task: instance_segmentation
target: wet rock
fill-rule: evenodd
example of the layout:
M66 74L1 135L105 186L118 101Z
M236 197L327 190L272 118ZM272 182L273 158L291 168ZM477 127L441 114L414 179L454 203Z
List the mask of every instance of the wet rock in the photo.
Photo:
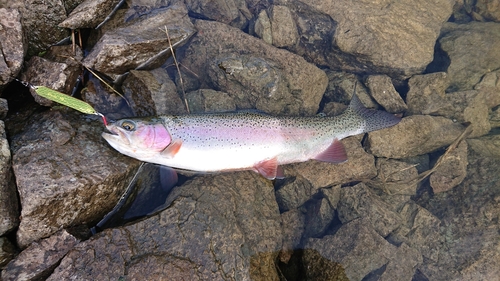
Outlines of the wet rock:
M376 176L376 170L373 156L365 152L359 141L354 137L350 137L345 139L341 140L345 147L347 152L348 160L346 163L334 164L316 161L309 161L290 165L290 170L286 169L285 172L285 176L296 174L299 174L312 184L314 190L322 187L326 187L358 180L369 179Z
M421 255L417 249L412 248L407 245L403 243L396 250L391 257L391 259L385 267L384 272L380 276L380 280L413 280L414 275L418 266L422 264L423 260Z
M195 26L199 31L190 43L183 56L179 59L184 66L196 72L200 79L202 88L211 88L214 84L217 89L228 93L234 98L238 108L256 108L268 113L286 115L309 115L316 114L323 93L326 87L327 79L325 73L312 64L307 63L304 59L285 50L278 49L265 43L261 40L221 23L197 20Z
M81 241L69 233L65 230L61 230L50 237L32 244L18 255L15 259L10 262L2 272L2 280L39 280L47 277L58 264L63 257L76 245Z
M232 111L236 111L236 104L233 98L227 93L210 89L198 89L200 90L190 92L185 95L187 99L191 113L217 112Z
M414 165L417 170L418 173L421 173L430 169L430 159L428 154L421 154L423 155L413 156L401 159L400 160L409 164Z
M140 68L147 65L148 68L156 68L162 65L170 53L168 40L165 31L165 26L168 30L169 35L173 48L181 44L195 32L194 28L187 15L187 11L185 6L181 4L176 4L164 8L158 9L146 16L140 18L128 26L116 28L105 33L85 59L83 63L85 66L104 73L115 74L122 74L130 70Z
M4 121L0 121L0 235L3 235L18 226L19 222L19 212L18 201L15 184L11 168L11 153L8 142L6 138Z
M277 47L292 47L298 42L299 36L296 25L291 12L289 8L285 6L277 5L273 5L270 9L269 17L271 25L272 44Z
M485 23L475 22L471 22L466 24L461 24L447 23L443 25L442 37L439 41L442 49L448 56L451 62L447 70L447 73L450 79L450 84L449 91L463 91L473 89L474 85L478 83L484 74L500 67L500 57L497 55L500 42L500 24L489 22Z
M257 36L267 43L272 45L273 41L273 38L271 28L271 22L269 18L266 10L262 10L259 14L256 20L254 28L254 32L255 32Z
M280 252L279 257L280 261L284 263L288 263L295 249L299 247L304 230L306 218L302 211L297 209L295 209L282 213L281 216L282 220L283 236L282 248Z
M341 185L337 185L330 188L322 188L320 191L323 197L327 199L330 204L333 208L333 209L337 209L338 203L340 201L341 193Z
M291 210L295 209L303 205L307 201L308 201L315 192L310 182L299 174L292 178L290 177L286 179L282 186L279 187L276 191L276 198L281 211L285 212ZM289 168L285 166L284 169L285 173L288 173Z
M124 82L122 88L125 96L134 112L134 116L149 116L167 114L181 114L186 113L185 106L177 92L176 86L163 68L159 68L149 71L141 71L131 70Z
M418 175L418 171L414 164L409 163L392 159L378 158L376 161L376 167L378 171L378 175L374 180L367 182L370 187L381 189L381 190L390 195L416 195L417 187L417 183L415 180Z
M399 94L395 89L391 81L390 77L383 75L372 75L367 78L366 83L368 87L373 98L387 111L393 113L400 113L406 111L408 108Z
M13 137L12 142L13 159L12 161L22 208L21 214L22 218L16 235L18 243L21 247L26 247L32 242L55 233L59 228L92 223L99 219L111 209L120 197L126 186L127 181L131 178L139 162L118 153L108 146L100 136L103 129L101 124L84 119L73 111L67 113L53 110L33 115L21 132Z
M0 268L4 270L5 265L12 260L17 252L15 246L5 237L0 237Z
M337 52L335 56L340 58L330 60L330 64L335 70L339 67L349 67L341 61L353 61L349 70L360 72L384 73L392 77L399 76L406 77L424 70L427 65L433 60L434 46L442 24L448 19L452 12L453 2L445 0L430 2L401 1L389 5L385 2L381 1L366 3L353 3L347 0L331 2L319 1L307 2L315 9L331 16L332 19L338 23L333 39L336 48L329 49Z
M421 207L412 201L406 203L399 212L400 217L403 219L403 225L392 233L387 239L396 244L404 243L413 248L418 250L422 255L424 257L435 262L439 259L439 255L443 238L440 232L441 221L426 209Z
M346 276L352 281L361 280L371 272L382 267L390 261L392 254L397 248L389 243L374 230L359 218L344 225L337 231L335 235L327 235L320 239L316 238L310 238L306 240L305 248L315 250L323 257L344 267ZM307 255L302 258L307 260Z
M346 187L341 190L341 197L337 209L340 221L345 224L357 219L361 220L372 227L377 233L383 237L385 237L397 228L402 224L402 219L398 214L391 210L392 208L364 184L363 182L352 187Z
M423 75L415 75L410 78L408 84L409 90L407 94L406 101L408 106L409 114L415 115L418 114L433 114L443 106L445 95L445 91L449 84L449 80L447 74L444 72L437 72Z
M466 171L468 163L467 158L468 151L467 147L467 142L462 142L459 146L448 154L443 160L436 170L430 177L430 184L435 194L449 190L453 188L462 182L466 176L467 171Z
M496 70L498 71L489 72L484 75L479 83L474 86L474 89L485 93L485 102L489 108L493 108L500 105L500 70Z
M55 62L44 58L33 56L28 63L26 71L21 75L21 79L30 83L35 86L45 86L53 90L70 95L77 81L77 79L81 72L81 70L74 62L70 64L63 62ZM37 94L34 90L30 89L30 91L36 102L45 106L53 106L57 103L42 97ZM67 48L70 46L64 46Z
M328 281L332 280L339 281L352 281L346 275L345 270L341 264L330 260L322 256L318 251L310 249L304 249L304 253L302 257L303 264L306 269L306 280L311 281Z
M187 0L186 4L190 12L198 15L202 18L213 20L220 22L239 28L244 28L252 17L252 13L248 10L246 1L234 0L224 1L220 0L210 1L209 2L197 0Z
M321 237L326 231L333 220L335 215L335 209L331 205L327 198L320 198L319 200L315 200L307 205L306 224L304 234L305 237Z
M17 76L23 65L23 60L27 50L27 46L23 35L23 31L21 23L21 15L17 9L10 9L0 8L0 40L1 44L0 49L0 87L10 82L13 78ZM0 7L4 7L1 4Z
M141 265L144 274L155 273L154 277L169 278L172 274L168 271L158 272L170 259L182 267L174 271L177 275L183 269L187 274L196 271L195 279L210 280L221 280L229 276L241 280L279 280L274 263L283 240L281 232L281 220L271 184L256 173L244 172L197 177L172 192L167 200L170 204L169 208L154 216L130 225L107 230L87 241L81 243L65 257L48 280L84 279L127 278L130 271L135 275Z
M500 158L500 135L496 134L494 135L489 135L474 139L468 139L467 142L471 149L477 153L485 157L492 158Z
M57 25L66 19L66 9L63 1L57 0L49 0L42 2L35 0L26 0L24 3L24 8L22 14L23 29L28 40L28 55L31 56L37 55L58 42L69 36L69 30L59 27Z
M86 0L81 3L73 10L71 12L65 20L59 24L59 28L60 27L72 29L87 28L94 28L98 26L111 12L114 8L120 1L120 0L105 1L101 0Z
M479 0L475 2L474 11L477 14L481 17L483 21L491 21L500 22L500 9L499 11L500 2L497 0L490 1L486 0Z
M464 129L462 125L444 117L423 115L414 115L403 118L399 124L395 126L381 130L369 133L367 140L367 144L369 152L378 157L395 158L404 158L423 154L431 152L437 149L450 144L461 134Z
M329 80L327 88L325 94L325 98L330 101L348 104L352 98L354 90L356 84L356 94L361 101L367 108L371 108L378 109L379 106L368 93L367 89L363 85L358 79L356 75L351 73L340 72L332 71L326 71Z

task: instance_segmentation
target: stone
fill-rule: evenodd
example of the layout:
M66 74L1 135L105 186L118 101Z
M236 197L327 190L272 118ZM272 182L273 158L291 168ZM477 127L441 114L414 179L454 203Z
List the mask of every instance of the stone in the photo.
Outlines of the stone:
M81 241L69 233L65 230L60 230L55 234L36 243L34 243L24 250L13 260L8 264L1 274L2 280L38 280L46 278L59 263L62 258L74 247Z
M66 19L57 26L70 29L89 28L94 28L98 26L112 11L115 7L121 0L114 0L110 1L102 0L85 0L74 9L73 9Z
M304 254L303 252L302 259L303 265L306 270L305 275L306 275L305 280L310 281L351 281L346 275L344 267L340 263L334 262L325 257L321 255L318 251L310 249L304 249Z
M280 252L279 257L280 261L284 263L288 263L295 249L298 249L301 241L305 226L305 216L301 210L296 209L281 213L283 233L283 241L282 248Z
M7 264L14 258L17 253L17 250L15 246L5 237L0 237L0 268L4 269Z
M324 95L327 100L336 102L349 104L350 100L351 100L354 93L355 85L356 87L356 94L363 104L368 108L378 109L379 106L368 93L367 89L363 85L358 79L356 75L351 73L340 72L332 71L326 71L329 81L328 86Z
M472 22L465 24L447 23L443 25L442 36L439 40L442 50L446 53L450 60L450 64L447 71L450 81L449 92L471 90L480 80L483 75L500 67L500 58L498 55L498 47L500 43L500 24L491 22Z
M266 10L262 10L259 14L256 20L254 28L254 32L255 32L257 36L267 43L272 45L273 41L273 38L271 30L271 23L267 13Z
M421 255L417 249L410 247L403 242L396 250L391 257L391 259L386 266L384 271L381 275L379 280L383 281L402 280L414 280L414 275L418 266L419 266L423 263L423 259Z
M328 64L334 69L340 68L354 72L382 73L393 77L408 77L414 74L422 72L433 59L435 42L439 35L441 26L452 14L453 1L443 0L431 2L419 2L407 0L389 4L384 1L378 1L354 3L348 0L336 1L326 1L316 0L307 2L307 4L319 11L329 15L338 24L333 37L333 46L327 50L334 53Z
M383 75L371 75L367 78L366 83L372 96L386 111L393 113L400 113L409 109L399 94L395 89L389 76Z
M275 200L273 187L270 182L254 172L246 171L196 177L172 191L167 199L168 208L149 218L119 228L106 230L89 240L82 242L69 252L47 280L90 279L97 280L126 278L138 275L141 268L146 277L139 278L169 279L172 275L185 276L195 272L195 277L189 276L188 279L221 280L229 276L239 280L279 280L274 262L282 245L281 217ZM166 267L169 262L181 266L172 272L158 269Z
M103 128L99 123L84 118L73 110L63 111L52 110L32 115L21 132L13 136L11 145L13 169L15 176L21 204L21 221L16 236L20 248L26 248L30 243L49 236L62 228L91 223L96 221L111 210L122 194L140 162L116 152L101 139Z
M305 237L320 237L327 231L333 220L335 216L335 209L332 207L327 198L320 198L319 200L314 200L306 206L307 210L306 217L306 224L304 234Z
M270 10L269 17L271 25L272 44L277 47L289 47L293 46L298 42L299 36L296 25L291 12L289 8L285 6L277 5L273 5Z
M500 22L500 1L496 0L479 0L475 2L474 11L476 13L481 16L482 20L485 21L491 21Z
M459 184L465 179L467 171L467 167L468 163L467 158L468 146L466 141L462 141L458 147L452 151L445 157L441 163L431 175L429 179L430 183L434 193L438 193L447 191L453 188Z
M298 208L311 198L311 196L315 193L313 187L310 182L299 174L292 178L285 178L285 182L278 186L276 192L276 199L281 211L285 212L291 210ZM288 168L285 166L284 170L287 172Z
M414 164L410 164L403 161L393 159L381 158L376 158L376 167L378 171L377 177L373 180L366 183L371 187L380 189L390 195L409 195L411 196L416 195L417 189L417 183L418 171Z
M324 188L320 189L320 191L323 197L326 198L333 209L337 209L340 199L342 190L341 185L337 185L328 188Z
M187 0L186 4L190 12L199 15L204 18L227 24L233 26L237 28L243 28L248 24L248 20L252 18L252 13L248 10L247 6L246 1L234 0L223 1L219 0L211 1L209 2L197 0Z
M349 182L372 178L376 176L376 170L373 156L365 152L359 141L354 137L349 137L341 140L347 150L348 161L340 164L334 164L316 161L310 161L292 164L289 168L285 168L285 176L299 174L312 184L313 190L317 190L319 188L332 186Z
M173 48L177 47L190 37L195 31L187 15L187 10L185 6L181 4L175 4L155 11L127 26L116 28L107 32L103 35L83 61L85 66L107 74L122 74L133 69L156 68L162 65L168 57L170 53L169 45L165 30L166 26Z
M38 55L43 52L51 46L62 40L70 35L69 30L59 27L58 24L65 20L67 15L65 4L62 0L49 0L42 2L35 0L25 0L22 12L22 22L27 40L28 48L27 54L29 57Z
M391 259L392 254L397 248L389 243L374 230L362 220L358 219L342 225L335 235L327 235L321 238L310 238L305 241L305 248L317 251L323 257L332 262L339 264L344 268L345 274L351 281L361 281L366 275L388 263ZM310 274L319 275L319 273L308 273ZM302 259L309 259L306 255ZM318 270L325 270L327 269L315 268ZM334 279L331 275L329 280Z
M496 134L473 139L468 139L467 142L470 148L477 153L485 157L492 158L500 158L500 135Z
M458 138L464 129L462 125L444 117L424 115L414 115L403 118L400 123L395 126L381 130L368 133L367 144L369 152L378 157L395 158L404 158L428 153L450 144L457 138Z
M133 116L141 116L172 115L183 114L187 112L184 104L177 92L176 86L163 68L158 68L150 71L142 70L131 70L129 74L123 83L122 88L125 97L128 101L133 111Z
M188 69L195 70L199 78L202 88L211 88L215 85L215 89L228 93L235 100L237 108L242 109L254 108L269 113L279 115L313 115L317 113L321 99L327 83L327 78L324 72L315 66L307 62L302 58L287 51L272 46L235 28L217 22L197 20L194 25L199 31L193 38L183 54L177 59Z
M5 234L11 231L19 225L19 210L18 201L15 183L11 168L11 153L8 141L6 138L5 126L3 121L0 121L0 236Z
M387 236L402 224L402 219L396 212L392 211L391 207L372 191L363 183L361 183L351 187L346 187L341 190L341 194L337 209L340 221L344 224L348 223L354 220L359 219L371 226L377 233L383 237Z
M500 70L489 72L482 77L480 82L474 86L474 90L477 90L485 93L485 102L490 109L497 107L500 103Z
M408 107L409 114L415 115L418 114L426 115L433 114L443 105L443 101L445 98L445 91L449 85L449 78L445 72L437 72L433 73L420 75L415 75L410 78L408 82L408 88L409 88L406 99Z
M191 113L218 112L233 112L237 110L235 101L230 95L224 92L212 90L213 89L198 89L200 90L193 91L186 94L186 98L188 102L190 109Z
M0 87L6 84L18 75L23 66L24 57L27 51L27 46L25 43L25 39L23 35L23 30L21 22L21 15L18 9L4 9L0 4L0 40L1 44L0 49L1 53L0 62Z

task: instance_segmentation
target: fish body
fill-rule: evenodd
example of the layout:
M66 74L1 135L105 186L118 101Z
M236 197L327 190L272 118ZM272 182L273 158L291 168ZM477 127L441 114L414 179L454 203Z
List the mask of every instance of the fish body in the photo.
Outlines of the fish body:
M255 170L270 179L283 176L279 165L306 161L312 159L335 163L347 161L346 152L339 140L349 136L393 126L401 119L384 111L366 109L354 94L350 105L341 115L334 117L279 117L251 112L203 114L124 119L118 121L107 126L109 132L102 135L112 147L124 154L142 161L154 163L180 169L202 172L213 172L237 170Z

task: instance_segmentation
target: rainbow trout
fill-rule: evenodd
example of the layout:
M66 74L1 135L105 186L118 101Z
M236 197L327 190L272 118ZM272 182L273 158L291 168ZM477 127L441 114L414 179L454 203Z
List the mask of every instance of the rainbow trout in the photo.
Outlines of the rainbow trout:
M223 113L168 116L122 119L106 126L109 133L105 132L101 135L111 146L121 153L143 161L163 165L174 168L202 172L211 172L245 170L254 170L269 179L284 177L279 165L306 161L312 159L333 163L340 163L347 160L347 154L340 140L346 137L389 127L398 123L401 119L388 112L368 109L364 107L355 94L349 106L341 115L333 117L277 117L264 114L244 112L240 113Z

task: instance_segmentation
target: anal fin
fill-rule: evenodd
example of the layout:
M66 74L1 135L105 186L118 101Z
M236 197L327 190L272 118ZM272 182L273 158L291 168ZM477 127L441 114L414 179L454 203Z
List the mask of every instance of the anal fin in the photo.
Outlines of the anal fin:
M254 166L254 170L266 178L270 180L273 180L278 177L281 178L283 177L283 170L278 166L278 162L276 157L274 157L274 158L260 162Z
M338 163L342 163L347 161L347 154L344 145L338 139L334 139L333 143L324 151L319 154L312 159L314 159L319 161L333 163L337 164Z
M183 142L181 142L183 141L178 139L169 144L161 153L161 155L169 159L171 159L177 154L181 147Z

